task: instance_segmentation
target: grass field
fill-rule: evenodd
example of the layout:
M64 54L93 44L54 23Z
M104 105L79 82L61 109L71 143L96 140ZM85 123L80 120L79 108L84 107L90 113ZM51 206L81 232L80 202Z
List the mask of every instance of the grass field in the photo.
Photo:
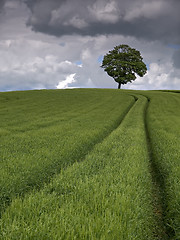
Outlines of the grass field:
M0 226L0 239L30 239L140 239L180 239L180 165L179 161L180 151L180 94L176 91L144 91L89 89L75 89L73 90L48 90L0 93L0 115L1 119L0 130L0 209L1 213Z

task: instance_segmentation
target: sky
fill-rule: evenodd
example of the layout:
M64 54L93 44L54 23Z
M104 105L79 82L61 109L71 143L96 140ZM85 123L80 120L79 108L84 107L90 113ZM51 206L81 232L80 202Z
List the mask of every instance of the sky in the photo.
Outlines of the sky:
M102 62L103 56L116 46L122 44L127 44L131 47L139 50L148 69L147 73L143 78L139 77L131 83L122 86L123 89L152 90L155 89L180 89L180 0L0 0L0 91L7 91L41 89L91 88L117 88L117 83L100 67Z

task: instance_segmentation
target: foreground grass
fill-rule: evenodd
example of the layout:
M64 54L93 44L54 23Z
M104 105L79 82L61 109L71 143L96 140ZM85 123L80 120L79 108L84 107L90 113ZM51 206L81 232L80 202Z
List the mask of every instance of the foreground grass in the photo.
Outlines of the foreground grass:
M179 185L180 177L179 152L180 138L180 95L178 91L170 92L151 91L99 90L93 89L77 90L49 91L36 91L4 93L0 93L0 114L1 118L0 131L0 183L1 191L0 200L2 215L0 222L0 239L115 239L166 239L180 239L180 190ZM156 228L158 214L161 222ZM123 122L116 128L124 117Z
M124 91L124 93L131 94L140 94L146 96L149 100L149 105L147 113L147 118L146 120L149 134L151 151L151 159L153 171L152 175L156 175L155 177L160 189L155 189L160 191L155 197L161 198L157 200L162 206L155 206L157 212L156 215L163 215L158 217L162 220L164 226L162 230L165 229L166 238L161 238L164 239L180 240L180 171L180 165L179 160L180 152L179 148L180 144L180 91L178 90L164 90L162 91Z
M95 144L99 142L113 130L120 122L134 101L133 97L122 94L116 91L100 90L80 90L51 91L32 91L22 92L0 93L0 118L1 116L0 130L0 211L4 210L7 204L9 204L14 197L21 196L34 188L40 189L44 183L49 181L54 174L58 173L63 169L77 161L81 161L88 152L92 149Z
M24 239L105 239L136 239L140 240L149 239L155 239L154 232L155 226L151 202L151 176L149 170L149 157L146 142L146 137L144 125L144 111L147 104L147 99L139 96L139 99L129 112L120 126L114 131L101 143L97 144L95 148L89 153L81 163L76 162L58 175L39 192L35 191L25 196L23 200L20 198L14 199L11 205L2 216L0 224L1 234L1 239Z
M154 161L157 168L159 172L162 189L162 193L164 213L164 223L167 229L167 234L169 235L169 239L180 239L180 164L179 160L180 156L180 103L180 91L176 93L166 92L162 93L158 92L154 93L147 92L146 95L150 98L150 102L148 114L148 122Z

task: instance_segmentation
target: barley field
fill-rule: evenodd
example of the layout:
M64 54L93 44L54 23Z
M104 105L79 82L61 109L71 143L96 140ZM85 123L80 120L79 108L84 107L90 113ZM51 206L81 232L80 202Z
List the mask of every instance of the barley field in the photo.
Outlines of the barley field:
M180 106L180 91L145 91L102 89L69 89L65 90L45 90L6 92L0 92L0 218L0 240L59 240L63 239L96 240L157 240L180 239Z

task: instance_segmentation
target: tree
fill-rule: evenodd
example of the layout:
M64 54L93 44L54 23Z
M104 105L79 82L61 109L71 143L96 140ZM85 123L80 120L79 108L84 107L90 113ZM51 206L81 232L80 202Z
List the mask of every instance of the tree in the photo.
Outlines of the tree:
M101 67L105 69L103 70L106 71L108 75L114 78L114 79L118 84L118 89L122 88L121 87L121 84L126 84L135 80L136 78L136 74L142 77L146 74L147 70L147 68L139 51L126 45L121 45L114 47L114 49L110 51L104 56L103 61Z

